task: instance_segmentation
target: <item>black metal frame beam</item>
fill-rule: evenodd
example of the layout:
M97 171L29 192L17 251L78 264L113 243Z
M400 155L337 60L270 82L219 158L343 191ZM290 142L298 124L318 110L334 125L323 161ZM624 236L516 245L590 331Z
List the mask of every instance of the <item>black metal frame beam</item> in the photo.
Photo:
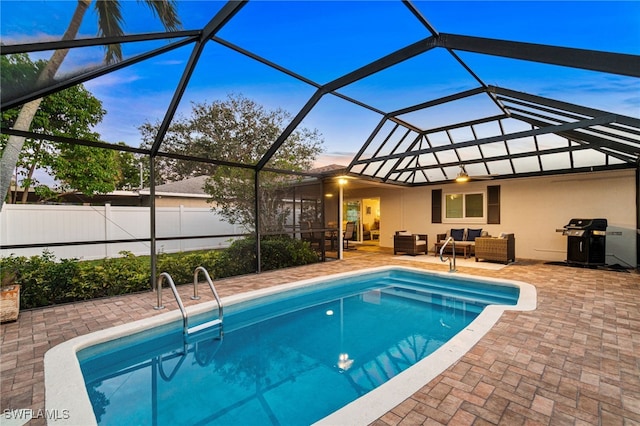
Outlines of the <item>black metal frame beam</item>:
M551 108L562 111L569 111L583 116L592 117L607 115L611 115L611 112L596 109L573 104L534 95L504 88L489 85L488 90L493 93L510 97L536 104L544 105ZM636 128L640 128L640 119L635 118L622 115L617 115L617 123L627 125Z
M422 14L413 4L410 0L402 0L405 5L428 31L432 34L433 37L439 38L440 34L428 21ZM460 56L455 53L452 49L446 49L449 53L481 86L486 88L487 86L477 74L464 62ZM498 108L502 109L504 113L504 108L495 99L495 98L489 95Z
M159 149L184 93L197 64L200 56L208 40L212 38L246 3L246 0L236 2L232 1L227 2L222 8L206 26L201 33L199 39L196 43L183 73L162 121L159 127L153 144L151 148L151 155L155 156Z
M148 155L149 151L142 148L137 148L126 145L120 145L102 142L83 140L59 136L49 135L26 131L22 131L10 128L1 127L0 132L2 134L13 135L36 140L48 140L54 142L72 144L99 148L119 151L130 152L139 154Z
M257 165L257 170L261 170L268 162L300 123L326 93L330 93L369 76L416 56L434 48L435 46L435 40L432 36L407 46L340 77L320 87L298 113L287 127L261 159Z
M602 129L598 128L578 129L570 131L573 139L581 140L584 135L589 135L594 134L602 137L609 142L623 146L623 151L627 151L632 148L635 143L636 149L640 154L640 141L631 137L624 135L625 130L617 129L613 126L609 125L601 125ZM518 108L511 108L511 117L531 124L533 120L541 124L538 127L570 122L565 120L536 113ZM536 121L536 119L540 119L543 121ZM625 142L629 142L628 146Z
M480 145L537 135L552 133L557 133L578 128L600 125L615 121L616 115L610 114L604 116L572 123L567 123L560 125L548 126L541 128L495 136L455 143L455 145L446 145L413 151L409 151L401 154L392 154L379 157L375 159L359 160L355 161L354 164L362 164L373 161L389 160L393 159L445 151L467 147Z
M430 37L409 45L370 63L356 70L334 80L322 87L325 93L334 91L395 65L428 51L436 47L437 43L435 37Z
M573 174L580 173L588 173L601 171L618 170L625 170L635 167L626 163L622 163L624 164L601 166L593 166L581 167L570 169L561 169L542 171L520 173L516 173L509 175L492 176L491 179L481 179L486 182L490 182L498 180L519 178L536 177ZM421 183L417 183L413 185L405 185L397 184L401 186L419 186L440 185L449 184L455 181L452 179L445 179L447 180L432 181ZM470 179L474 179L472 175ZM394 183L390 181L389 183Z
M438 39L438 45L444 48L523 60L602 72L612 74L640 77L640 56L583 49L561 47L546 45L459 35L440 33Z
M14 135L37 140L47 140L52 142L86 146L117 151L124 152L129 152L144 155L150 155L149 149L138 148L126 145L115 144L97 141L92 141L52 135L16 130L16 129L1 127L0 134ZM254 169L255 165L199 157L182 154L158 151L156 157L173 159L185 161L201 162L201 163L233 167L250 169ZM265 168L262 170L282 174L318 178L324 177L322 174L314 173L310 173L272 168Z
M627 145L613 141L604 139L594 136L581 133L582 128L572 129L572 130L553 132L562 137L578 143L588 144L590 148L615 157L626 162L633 162L638 153L629 150ZM540 128L549 127L549 123L538 121L525 116L514 115L514 118ZM561 124L559 125L570 124L558 120ZM603 148L607 149L613 151L604 151ZM615 152L621 153L626 155L615 154Z
M438 37L439 33L438 32L433 25L431 25L424 15L420 12L410 0L402 0L403 3L420 22L434 37Z
M113 64L104 66L54 83L41 88L34 88L35 90L26 95L15 98L3 99L0 108L1 111L13 108L34 100L82 83L143 61L170 51L184 46L193 42L193 38L187 38L162 47Z
M507 106L513 117L523 120L523 117L533 117L547 120L544 125L567 122L556 117L564 117L575 120L580 120L586 118L585 116L571 113L563 110L561 111L513 99L508 99L509 104L520 105L525 108L515 107L511 105ZM631 135L640 136L640 129L629 127L615 122L610 124L601 126L603 129L590 129L587 131L600 135L611 142L621 141L628 142L631 150L635 145L636 150L640 150L640 139L632 137ZM574 132L573 138L580 138L581 133L579 129ZM543 112L547 113L547 115L541 113Z
M451 95L435 99L415 105L404 108L390 112L388 115L394 117L399 116L417 111L446 103L465 98L473 96L486 92L486 88L482 87L472 89L468 90Z
M453 130L466 127L471 127L475 125L489 123L489 122L500 121L498 120L509 118L509 115L495 115L463 122L451 125L428 129L422 132L422 134L427 135L444 131Z
M363 163L362 176L371 162L381 163L375 174L384 168L387 161L396 160L391 168L395 171L404 158L413 157L416 164L420 155L461 148L516 138L551 133L583 144L626 162L640 158L639 141L633 136L640 136L640 120L498 87L485 85L481 78L458 56L457 52L463 51L621 75L640 77L640 56L442 33L438 32L410 0L401 1L431 35L342 76L326 84L322 85L218 37L216 33L246 4L247 0L227 2L202 30L196 30L128 35L119 37L93 38L2 46L2 54L20 53L167 39L183 39L147 53L57 82L20 98L5 100L1 107L4 110L84 82L193 42L194 48L150 150L139 149L67 138L57 138L58 142L73 143L172 158L260 170L282 171L265 167L271 158L325 94L330 94L384 116L379 125L352 161L347 170ZM317 90L263 156L255 165L205 159L199 157L161 152L160 147L204 47L208 41L213 41L313 87ZM338 90L373 74L426 52L437 47L445 48L481 87L387 113L365 103L341 94ZM403 153L395 152L399 146L394 147L390 155L377 157L387 142L383 142L370 159L360 158L387 120L417 133L429 143L427 135L434 132L466 127L484 122L499 121L507 116L537 126L533 130L456 143L446 146L413 150L420 137ZM488 117L433 129L422 129L399 117L403 115L485 92L506 115ZM22 131L26 137L44 138L56 141L53 137ZM557 117L576 119L577 123L567 123ZM10 129L1 129L6 134L20 134ZM525 108L512 107L510 102Z
M465 165L478 164L484 164L499 161L537 156L537 157L554 154L581 151L592 149L590 146L582 144L575 145L570 145L562 147L540 150L516 153L512 153L479 159L469 160L464 162ZM455 161L453 162L427 165L418 167L408 168L404 171L412 171L440 169L447 167L458 167L460 162ZM504 175L507 177L511 175ZM541 171L545 171L542 168Z
M390 152L393 153L397 151L397 150L411 133L412 131L407 128L404 134L398 141L395 145ZM373 174L374 176L378 175L380 171L381 171L385 164L386 163L382 162L377 169ZM417 134L413 142L409 145L408 149L411 149L415 144L417 140L421 135ZM393 168L397 166L400 161L398 161L391 167ZM366 169L366 165L361 172L364 173ZM381 149L383 145L381 145L380 148Z
M252 59L280 72L315 88L318 89L322 88L321 84L314 81L297 73L245 49L215 35L211 40L216 42L227 48ZM381 115L385 115L385 112L365 103L340 93L337 91L333 91L328 93L365 109Z
M54 50L63 49L68 49L126 43L150 41L166 39L185 38L192 38L200 36L201 30L185 30L183 31L152 33L136 34L113 37L100 37L53 41L7 45L1 45L0 54L3 55L25 53Z

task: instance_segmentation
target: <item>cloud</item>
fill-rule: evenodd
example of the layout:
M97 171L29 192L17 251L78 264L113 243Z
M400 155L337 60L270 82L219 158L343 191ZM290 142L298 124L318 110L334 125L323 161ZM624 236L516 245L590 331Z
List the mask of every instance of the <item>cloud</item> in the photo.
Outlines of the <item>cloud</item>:
M135 74L110 73L100 77L89 81L84 83L85 87L93 93L97 95L97 93L106 88L118 87L135 82L142 79L142 77Z
M320 154L314 163L314 168L322 167L335 164L344 166L348 166L356 153L354 152L332 152Z
M185 63L185 61L181 60L164 60L160 61L154 62L155 65L160 66L165 66L180 65L184 65Z

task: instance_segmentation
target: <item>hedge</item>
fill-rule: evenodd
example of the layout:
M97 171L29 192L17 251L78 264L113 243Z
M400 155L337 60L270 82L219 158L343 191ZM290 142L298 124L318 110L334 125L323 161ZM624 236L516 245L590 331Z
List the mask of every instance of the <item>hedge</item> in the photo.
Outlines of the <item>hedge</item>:
M12 256L0 258L0 268L3 284L10 282L21 285L21 308L25 309L149 290L150 276L150 256L136 256L129 252L121 252L122 257L105 259L94 261L80 261L76 259L63 259L58 261L52 253L45 251L41 256L23 257ZM204 266L214 279L255 272L255 239L247 238L235 241L228 249L168 254L159 254L157 260L157 272L169 272L176 284L192 283L195 267ZM261 269L265 271L314 263L319 260L317 255L311 248L308 243L285 236L266 237L261 240Z

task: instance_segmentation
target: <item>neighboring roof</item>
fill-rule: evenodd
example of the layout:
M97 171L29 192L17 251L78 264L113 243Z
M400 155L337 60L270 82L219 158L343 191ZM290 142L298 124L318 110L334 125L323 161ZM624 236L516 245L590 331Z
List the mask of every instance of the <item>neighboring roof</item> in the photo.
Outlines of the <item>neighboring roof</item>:
M155 189L155 194L163 196L186 197L195 198L209 198L210 196L204 191L204 186L208 177L206 176L200 176L192 178L188 178L180 181L172 182L156 186ZM147 195L151 194L149 188L145 188L139 192L140 194Z
M486 175L496 179L638 167L640 160L640 118L546 97L545 84L527 91L509 86L512 80L499 72L500 88L489 70L511 70L500 65L509 60L516 74L525 69L535 77L530 81L545 80L541 66L589 74L585 80L574 81L569 73L559 84L605 99L609 93L592 80L614 79L620 92L629 87L628 104L637 105L640 55L587 49L591 46L562 47L568 35L563 22L557 22L558 33L537 33L553 43L543 44L442 32L430 22L465 32L456 13L439 17L437 11L449 2L403 2L197 2L199 22L191 21L185 31L129 34L107 40L99 38L2 44L2 55L69 49L86 61L44 87L22 82L2 82L2 111L79 83L83 83L152 60L163 61L161 55L187 54L170 62L183 68L153 143L147 148L126 148L147 155L251 168L257 171L269 170L274 154L316 108L331 109L331 102L345 102L356 111L364 111L379 118L348 167L349 174L382 182L413 186L445 183L462 170L473 176ZM290 84L303 86L309 96L282 132L255 164L234 164L223 159L165 153L162 148L166 132L181 105L193 100L184 94L219 92L242 86L238 81L242 73L259 66L259 76L277 75ZM300 50L287 50L290 44L329 26L332 20L344 22L342 8L368 7L378 13L356 13L346 29L345 37L328 37L324 30L320 39L311 40ZM117 64L96 64L93 47L116 43L140 48ZM380 97L378 92L385 75L399 69L398 75L418 80L413 90ZM122 149L114 145L39 135L2 128L2 133ZM516 17L524 21L551 19L553 3L536 3L539 13ZM359 54L363 43L377 47L373 57L358 57L362 64L354 68L348 59ZM215 52L216 66L198 70L198 61ZM171 194L201 193L201 186L166 189ZM403 23L386 26L384 20L392 20L384 8L392 8ZM232 77L222 83L210 76L214 70L223 69ZM620 50L621 44L602 26L597 33L607 34L608 45ZM275 27L265 13L277 9L284 14ZM269 29L289 28L288 38L272 38ZM308 67L302 61L310 53L322 62ZM263 53L259 48L261 40L278 51ZM482 10L484 2L467 2L464 7ZM238 62L227 61L216 55L228 53ZM311 7L323 7L325 14L311 14ZM289 7L307 15L285 15ZM189 83L196 71L202 71L193 87ZM602 7L620 8L625 2L615 2ZM338 118L356 124L356 115ZM433 117L445 118L441 124L433 125ZM491 22L495 31L507 26ZM518 25L508 21L509 26L517 30ZM498 60L486 66L485 59ZM583 3L571 3L577 10ZM494 2L503 7L509 2ZM488 16L476 16L479 22ZM213 86L201 86L205 80ZM557 17L560 21L574 16Z
M334 164L318 167L311 170L310 171L311 174L316 174L326 176L332 176L348 172L346 166L342 165Z

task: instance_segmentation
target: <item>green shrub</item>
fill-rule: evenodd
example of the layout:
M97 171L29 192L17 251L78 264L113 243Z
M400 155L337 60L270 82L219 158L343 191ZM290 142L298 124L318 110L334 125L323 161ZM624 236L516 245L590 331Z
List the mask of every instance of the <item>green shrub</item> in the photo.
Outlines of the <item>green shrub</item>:
M97 261L85 262L78 262L78 272L73 280L73 288L70 293L74 300L84 300L99 297L111 296L147 290L150 288L150 263L148 258L136 256L129 252L121 252L122 258L108 258Z
M0 269L3 281L12 280L21 286L21 307L25 309L87 299L131 293L150 289L150 256L135 256L129 252L121 252L122 257L90 261L79 261L75 259L64 259L57 261L52 253L45 251L41 256L24 257L8 256L0 259ZM158 255L157 268L158 273L167 272L171 275L176 285L192 283L195 267L202 266L210 273L212 279L251 273L255 272L255 238L236 240L228 249ZM287 237L266 237L261 240L261 269L265 271L318 262L318 257L307 243Z
M215 272L220 256L220 250L213 250L209 251L204 251L169 254L158 255L157 266L158 273L165 272L170 274L176 285L193 282L193 275L196 268L200 266L204 267L209 273L212 279L216 277Z
M319 262L318 256L312 249L308 243L285 236L274 236L272 237L264 237L261 241L261 270L265 271L294 266L298 266ZM217 277L226 277L256 272L256 263L255 238L247 238L234 241L230 247L221 253L221 258L215 270Z
M68 259L57 262L52 253L45 250L41 256L33 256L29 258L10 256L1 260L0 267L3 271L10 270L15 277L15 283L21 284L21 308L27 308L62 303L73 300L69 293L72 288L72 280L77 270L77 260Z

